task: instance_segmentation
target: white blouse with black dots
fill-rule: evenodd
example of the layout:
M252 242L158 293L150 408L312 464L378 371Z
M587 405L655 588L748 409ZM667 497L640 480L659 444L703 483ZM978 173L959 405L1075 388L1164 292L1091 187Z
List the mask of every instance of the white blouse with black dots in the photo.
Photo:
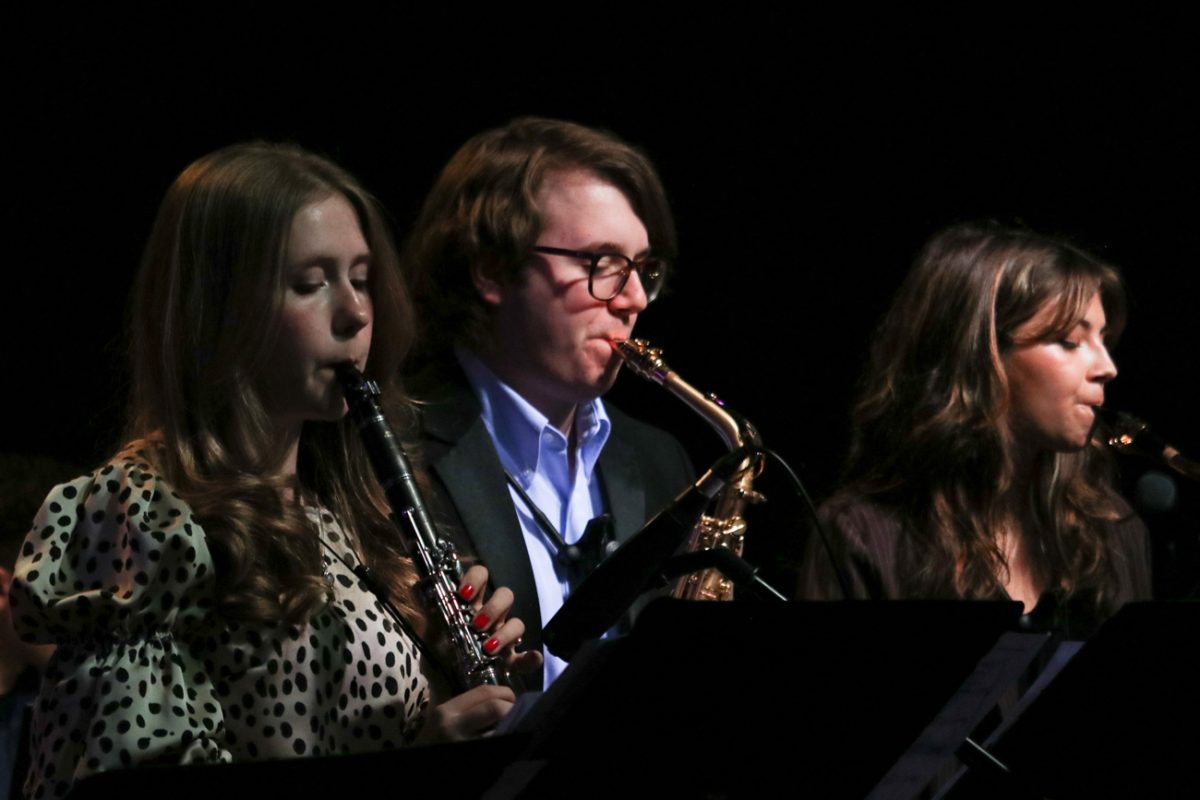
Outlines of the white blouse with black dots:
M35 798L63 796L76 781L95 772L150 762L216 762L375 751L404 745L416 731L430 695L414 646L349 568L358 561L351 538L327 512L309 511L313 523L345 562L324 554L334 599L302 629L282 626L273 628L233 624L213 614L213 564L204 534L186 503L155 475L139 451L126 451L96 472L55 488L46 499L23 546L11 595L15 622L25 639L59 644L34 709L32 770L26 790Z

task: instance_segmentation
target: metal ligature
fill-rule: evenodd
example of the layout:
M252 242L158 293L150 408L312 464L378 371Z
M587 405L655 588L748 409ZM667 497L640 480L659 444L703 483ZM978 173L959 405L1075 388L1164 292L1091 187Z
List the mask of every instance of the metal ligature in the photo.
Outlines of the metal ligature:
M611 345L635 374L668 390L712 426L731 452L745 446L760 447L761 440L753 424L730 409L714 394L702 394L666 365L660 349L651 347L644 339L611 340ZM690 532L686 547L691 552L721 547L741 556L747 526L742 514L747 503L758 503L765 499L753 489L753 479L761 472L762 456L755 453L746 457L726 486L715 498L711 515L703 515ZM733 583L717 570L709 569L681 578L672 592L676 598L696 600L730 600L733 596Z
M379 388L375 382L368 380L352 364L344 363L336 366L336 372L352 417L360 433L377 478L386 495L397 525L420 577L419 584L431 613L440 618L448 634L457 661L458 675L466 689L485 684L507 685L507 676L499 666L498 659L485 653L482 646L486 636L477 632L471 623L474 613L470 605L460 599L457 592L458 564L452 543L440 537L431 522L407 457L381 410Z

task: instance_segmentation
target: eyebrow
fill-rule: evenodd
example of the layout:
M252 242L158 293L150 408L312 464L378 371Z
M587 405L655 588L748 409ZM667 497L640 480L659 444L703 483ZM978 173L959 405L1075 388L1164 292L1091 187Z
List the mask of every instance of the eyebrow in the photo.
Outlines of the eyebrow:
M336 259L325 254L319 254L311 258L288 266L288 270L303 270L313 268L329 269L336 266ZM368 251L358 255L351 261L349 265L351 269L364 264L371 266L373 262L371 253Z
M593 243L581 249L588 252L606 252L624 254L622 248L618 245L610 241ZM648 246L631 257L635 261L642 259L651 254L652 250L650 246Z
M1081 327L1090 332L1093 328L1092 324L1086 319L1081 319L1076 325ZM1107 323L1098 331L1102 336L1108 331L1109 327Z

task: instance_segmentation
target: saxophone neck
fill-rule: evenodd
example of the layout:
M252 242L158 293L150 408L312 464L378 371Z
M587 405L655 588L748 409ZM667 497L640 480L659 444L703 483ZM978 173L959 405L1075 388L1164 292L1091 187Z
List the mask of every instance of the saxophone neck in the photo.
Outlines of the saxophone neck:
M611 340L613 349L633 372L644 379L664 387L687 405L710 424L721 437L729 451L747 445L761 446L761 440L754 426L746 419L730 409L714 394L704 394L684 380L665 363L661 349L652 347L645 339Z

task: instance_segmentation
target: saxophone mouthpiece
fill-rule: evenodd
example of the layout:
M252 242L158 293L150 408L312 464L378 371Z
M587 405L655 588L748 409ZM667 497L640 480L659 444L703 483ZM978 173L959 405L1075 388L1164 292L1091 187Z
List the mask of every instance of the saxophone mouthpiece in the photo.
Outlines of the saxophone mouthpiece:
M647 341L638 339L608 339L614 350L634 373L646 380L662 385L670 371L663 359L661 349L653 348Z

